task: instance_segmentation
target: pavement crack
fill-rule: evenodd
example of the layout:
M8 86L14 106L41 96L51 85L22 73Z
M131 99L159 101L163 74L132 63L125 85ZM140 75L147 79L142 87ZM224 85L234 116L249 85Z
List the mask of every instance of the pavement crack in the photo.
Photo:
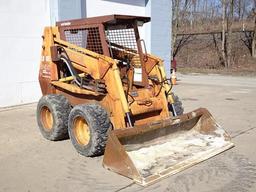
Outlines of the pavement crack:
M118 189L119 190L113 191L115 192L119 192L132 186L136 183L134 182L131 183L123 187Z
M238 133L232 136L231 137L231 138L235 138L239 136L243 135L252 130L256 129L256 127L251 127L251 128L241 131Z

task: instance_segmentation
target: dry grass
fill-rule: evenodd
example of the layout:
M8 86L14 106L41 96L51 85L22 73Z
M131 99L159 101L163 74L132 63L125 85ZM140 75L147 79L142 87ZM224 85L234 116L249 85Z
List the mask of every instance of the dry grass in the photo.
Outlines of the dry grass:
M176 57L178 71L182 73L203 73L207 74L212 73L227 75L252 76L256 76L256 59L252 58L249 50L241 40L242 34L234 33L232 36L232 61L230 69L226 69L220 64L220 60L218 52L215 46L214 47L213 39L211 35L202 35L191 37L194 39L190 43L181 48ZM219 35L217 43L219 50L221 47L220 36Z
M228 69L228 70L224 68L216 69L199 68L193 67L180 67L179 69L178 67L178 72L182 73L183 74L195 73L208 74L219 74L224 75L241 76L247 76L256 77L256 70L254 69L242 69L236 68Z

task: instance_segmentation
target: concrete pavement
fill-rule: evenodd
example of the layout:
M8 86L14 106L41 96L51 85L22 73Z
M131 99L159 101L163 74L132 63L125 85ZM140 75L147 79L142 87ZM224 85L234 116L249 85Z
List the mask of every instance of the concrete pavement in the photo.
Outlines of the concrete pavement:
M208 109L216 119L232 136L232 140L236 146L232 149L197 165L173 176L167 178L153 185L144 188L135 184L130 180L102 168L102 157L88 158L80 156L74 149L69 140L54 142L47 141L41 136L36 123L35 114L36 104L33 104L10 108L0 109L0 128L1 132L0 137L0 191L70 191L120 191L124 192L139 191L213 192L212 191L252 192L256 191L256 108L256 78L222 76L216 75L178 75L178 85L174 87L174 92L181 98L186 112L187 112L199 107L204 107Z

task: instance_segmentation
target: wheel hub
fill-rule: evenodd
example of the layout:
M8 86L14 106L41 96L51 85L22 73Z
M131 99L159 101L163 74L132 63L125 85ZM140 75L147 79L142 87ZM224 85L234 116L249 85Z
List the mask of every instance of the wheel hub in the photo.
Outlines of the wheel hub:
M49 108L45 106L41 109L41 120L43 125L45 129L49 130L52 129L53 125L53 116Z
M80 117L76 117L74 121L74 134L77 141L80 145L87 145L89 143L90 137L90 131L89 127L84 118Z

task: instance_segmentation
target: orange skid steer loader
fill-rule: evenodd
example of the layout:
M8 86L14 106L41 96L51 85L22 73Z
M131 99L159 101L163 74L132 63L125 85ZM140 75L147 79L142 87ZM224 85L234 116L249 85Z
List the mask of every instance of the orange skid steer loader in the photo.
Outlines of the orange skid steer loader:
M130 178L142 185L150 184L161 178L178 172L228 149L233 146L228 135L216 122L208 111L202 108L183 114L183 108L177 96L172 93L170 80L166 78L163 62L160 58L147 53L145 43L139 36L138 27L150 21L150 17L141 17L120 15L105 16L59 22L53 27L46 27L44 31L39 76L40 84L43 96L38 103L37 110L37 122L42 135L47 139L55 141L70 138L75 149L84 156L96 156L104 153L103 166L108 169Z

